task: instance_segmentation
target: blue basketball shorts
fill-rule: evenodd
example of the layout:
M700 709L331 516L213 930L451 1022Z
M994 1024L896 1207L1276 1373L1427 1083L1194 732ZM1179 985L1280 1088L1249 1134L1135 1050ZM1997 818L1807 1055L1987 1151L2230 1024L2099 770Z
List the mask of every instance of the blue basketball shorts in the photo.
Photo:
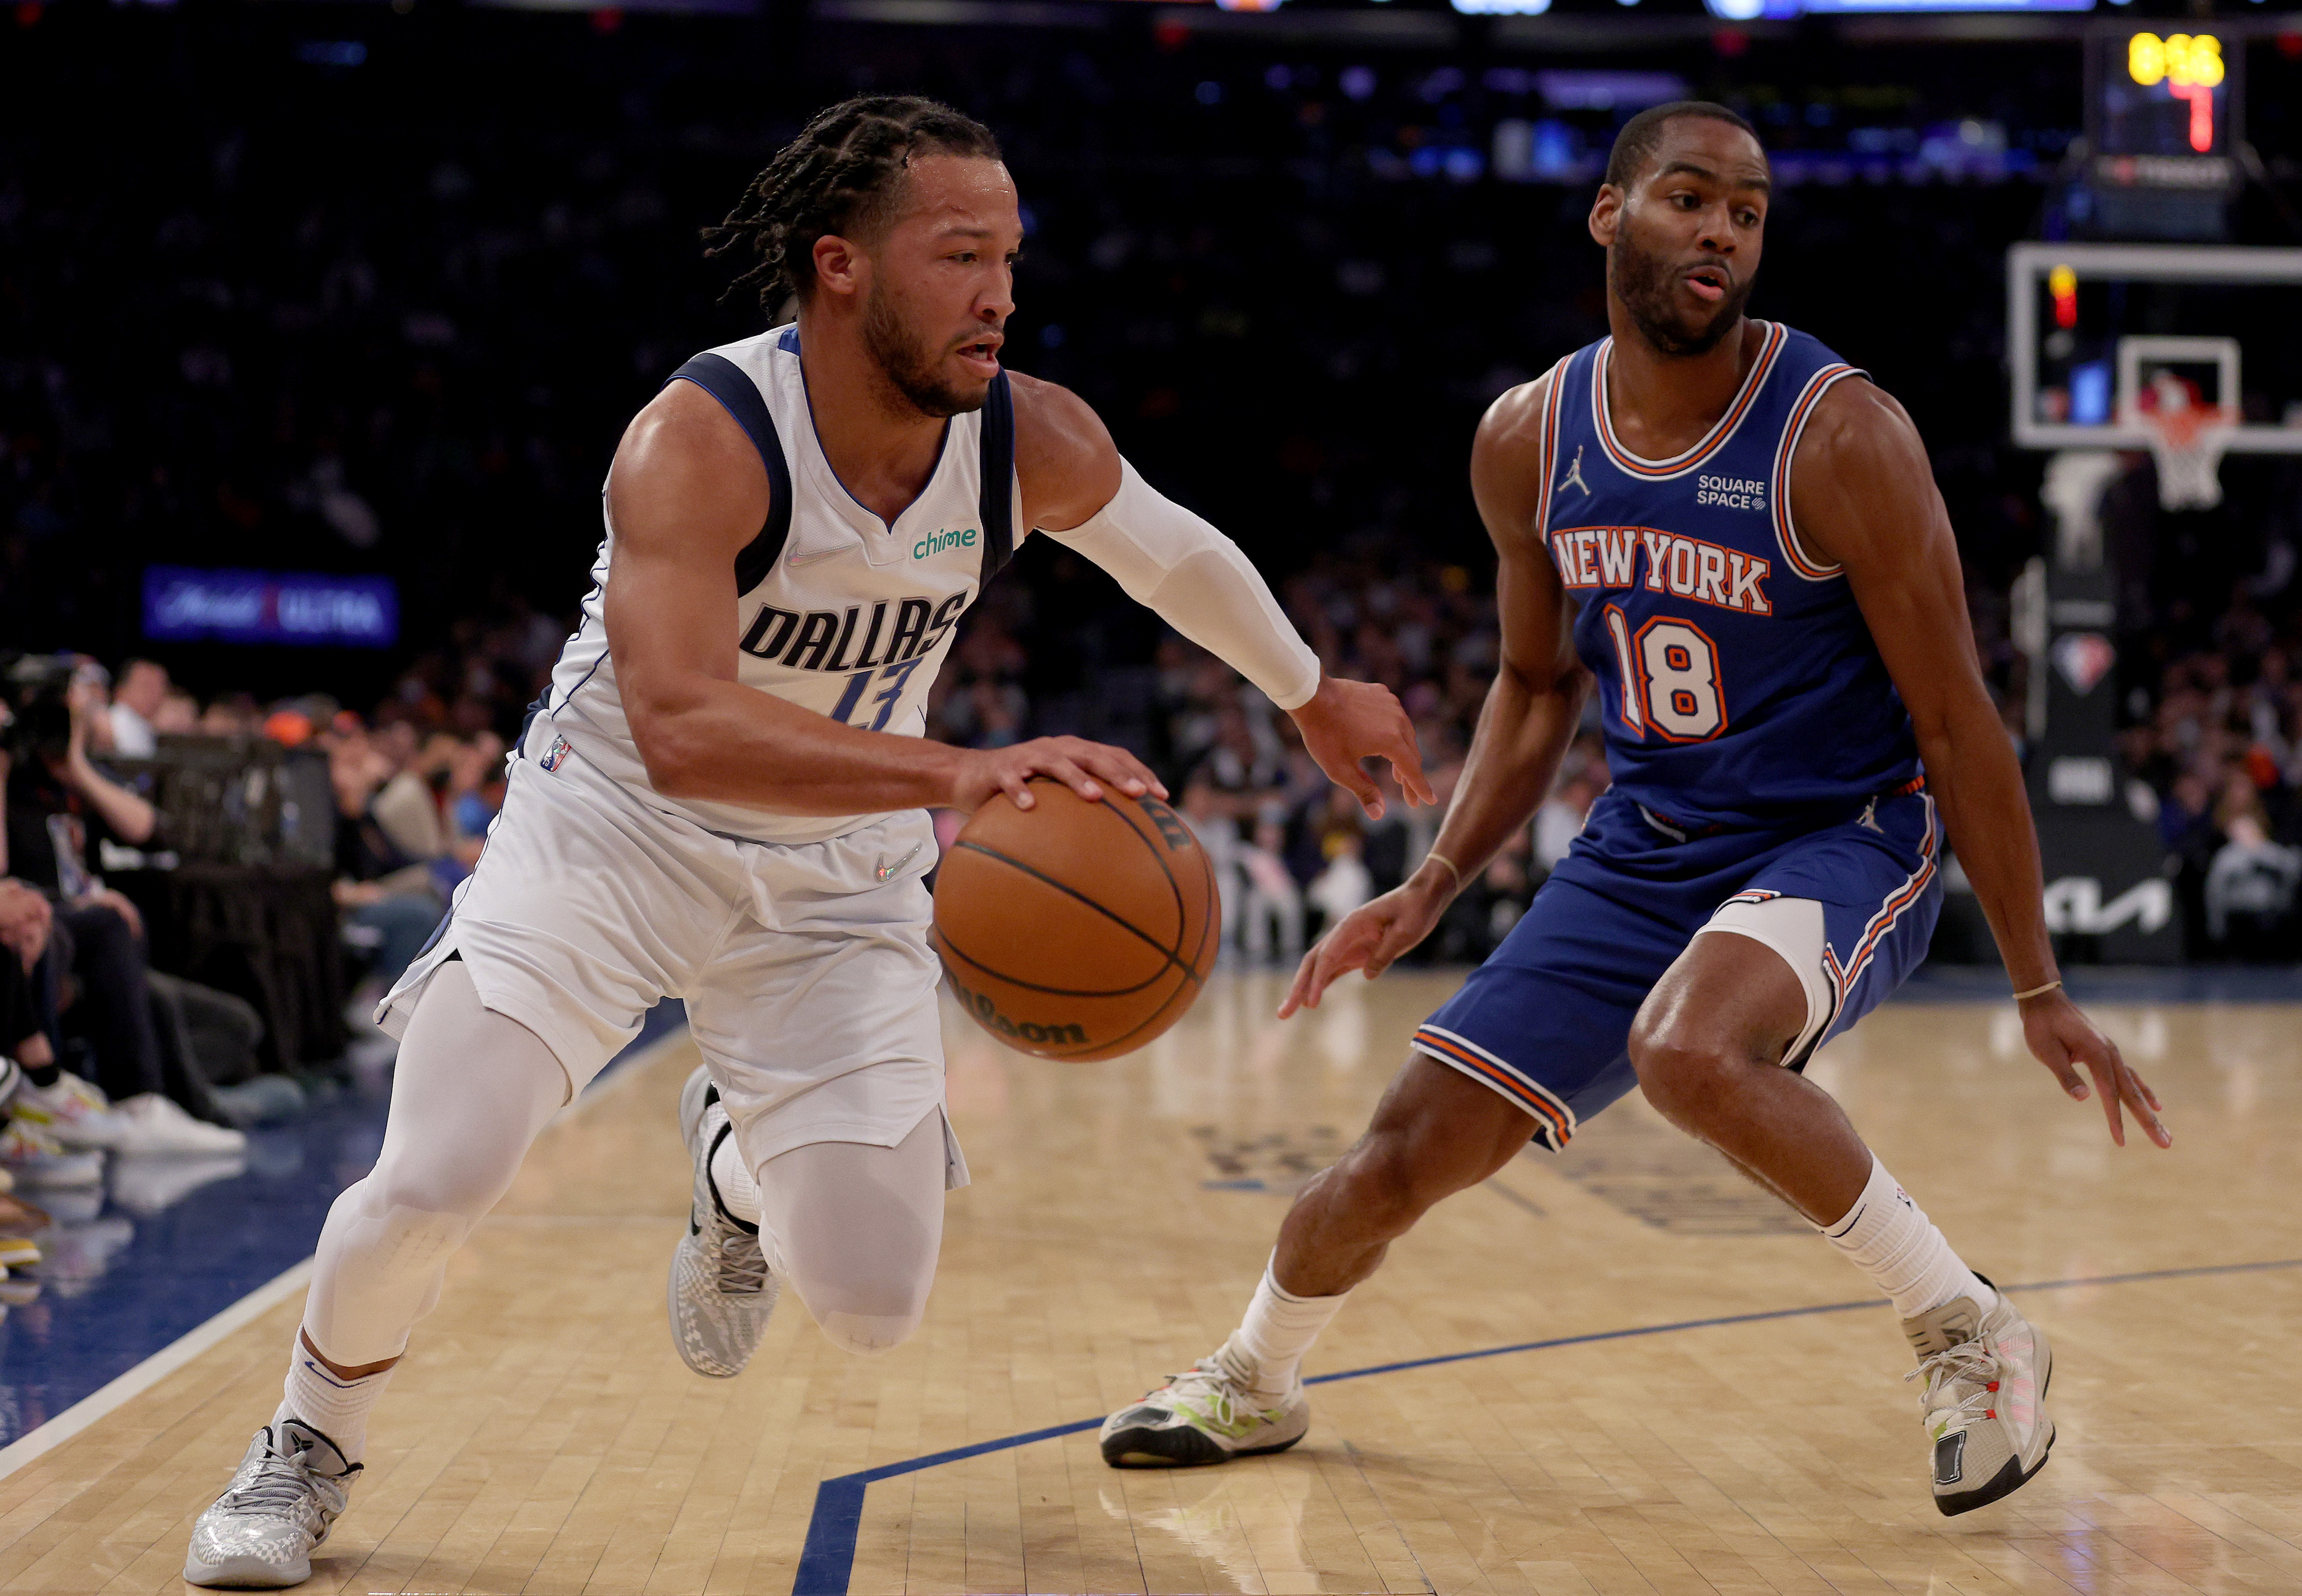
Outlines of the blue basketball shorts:
M1801 1069L1815 1048L1849 1028L1892 991L1923 960L1942 901L1937 866L1939 831L1931 798L1922 792L1881 797L1845 822L1807 831L1674 835L1626 797L1602 795L1582 834L1500 947L1415 1034L1412 1048L1479 1081L1536 1118L1535 1141L1558 1150L1583 1121L1617 1099L1636 1083L1626 1045L1636 1013L1657 982L1701 932L1734 930L1758 936L1782 952L1809 992L1810 1020L1783 1063ZM1779 927L1813 924L1819 906L1819 936L1784 937Z

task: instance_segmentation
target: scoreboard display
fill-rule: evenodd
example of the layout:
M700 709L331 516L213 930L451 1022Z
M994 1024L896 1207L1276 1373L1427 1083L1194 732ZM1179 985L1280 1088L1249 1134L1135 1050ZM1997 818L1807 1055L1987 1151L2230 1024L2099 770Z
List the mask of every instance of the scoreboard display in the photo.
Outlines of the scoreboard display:
M2099 53L2104 71L2099 85L2098 152L2112 155L2205 156L2228 154L2232 72L2222 38L2210 33L2158 33L2143 29L2125 35L2122 49L2114 46Z
M2186 31L2172 21L2148 25L2138 21L2095 32L2088 40L2087 114L2090 187L2098 202L2097 236L2210 239L2223 233L2227 199L2239 187L2240 172L2235 155L2241 137L2243 37L2208 30Z
M2240 132L2237 125L2243 39L2207 32L2163 31L2132 25L2098 33L2089 43L2088 141L2098 174L2114 174L2128 186L2226 189L2234 172L2231 154Z

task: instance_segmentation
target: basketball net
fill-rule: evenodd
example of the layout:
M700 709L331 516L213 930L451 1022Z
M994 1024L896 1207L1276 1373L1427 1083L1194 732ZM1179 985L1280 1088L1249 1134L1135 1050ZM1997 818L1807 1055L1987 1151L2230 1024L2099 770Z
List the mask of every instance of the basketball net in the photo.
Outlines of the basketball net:
M2143 427L2156 467L2161 509L2173 511L2213 509L2222 501L2219 468L2235 424L2232 414L2221 405L2204 404L2194 384L2180 377L2161 370L2136 399L2131 422Z

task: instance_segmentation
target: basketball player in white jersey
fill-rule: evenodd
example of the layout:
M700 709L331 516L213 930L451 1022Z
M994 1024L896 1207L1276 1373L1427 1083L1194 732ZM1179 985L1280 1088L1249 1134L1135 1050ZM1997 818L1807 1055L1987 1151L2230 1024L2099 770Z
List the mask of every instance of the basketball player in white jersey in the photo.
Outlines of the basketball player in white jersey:
M1064 737L975 751L924 741L925 699L962 613L1027 529L1041 529L1102 565L1134 597L1230 663L1293 715L1321 768L1380 813L1362 757L1388 758L1412 798L1430 802L1407 715L1385 688L1325 678L1247 559L1220 532L1142 482L1088 407L1063 389L1003 372L998 359L1021 232L1016 191L986 129L930 101L878 96L828 109L771 162L716 239L755 249L763 304L798 295L797 322L696 357L633 422L612 464L594 592L512 760L506 807L433 944L385 999L380 1018L402 1041L380 1160L330 1211L281 1407L193 1533L185 1576L197 1584L275 1587L301 1582L360 1469L368 1414L441 1283L447 1258L508 1188L533 1137L632 1037L651 1005L680 995L705 1064L682 1094L682 1126L695 1160L695 1209L673 1265L668 1299L679 1351L702 1374L734 1375L753 1352L780 1285L789 1283L831 1340L861 1352L894 1346L918 1324L939 1249L944 1191L967 1178L946 1120L925 876L936 859L928 806L970 811L1003 794L1028 810L1032 777L1059 779L1089 799L1155 803L1164 790L1126 751Z

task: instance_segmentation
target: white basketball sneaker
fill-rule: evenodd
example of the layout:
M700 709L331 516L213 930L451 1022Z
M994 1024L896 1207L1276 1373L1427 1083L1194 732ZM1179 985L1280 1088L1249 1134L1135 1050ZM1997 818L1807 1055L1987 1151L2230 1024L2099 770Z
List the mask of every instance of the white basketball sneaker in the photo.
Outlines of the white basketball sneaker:
M274 1589L298 1585L311 1577L310 1553L323 1542L347 1503L349 1489L362 1466L346 1463L332 1441L298 1421L289 1419L258 1430L228 1489L196 1522L183 1573L188 1583L206 1587Z
M1932 1488L1937 1507L1945 1516L1959 1515L2002 1499L2027 1483L2046 1463L2055 1436L2054 1425L2042 1406L2053 1370L2049 1341L2003 1297L1986 1316L1971 1298L1962 1298L1902 1324L1921 1361L1905 1379L1924 1380L1920 1404L1933 1456Z
M1240 1457L1279 1452L1295 1445L1308 1431L1308 1405L1299 1378L1275 1405L1251 1387L1251 1372L1229 1344L1105 1421L1100 1434L1101 1454L1112 1467L1167 1467L1214 1464Z
M691 1220L671 1261L668 1288L668 1309L676 1346L690 1369L710 1377L730 1377L742 1372L756 1350L779 1295L780 1284L765 1262L756 1227L735 1217L722 1206L710 1173L712 1154L733 1128L706 1070L700 1065L683 1087L680 1104L681 1130L693 1163Z
M131 1128L97 1086L65 1070L55 1083L44 1089L24 1081L10 1102L10 1114L39 1128L68 1149L119 1149L130 1138Z

